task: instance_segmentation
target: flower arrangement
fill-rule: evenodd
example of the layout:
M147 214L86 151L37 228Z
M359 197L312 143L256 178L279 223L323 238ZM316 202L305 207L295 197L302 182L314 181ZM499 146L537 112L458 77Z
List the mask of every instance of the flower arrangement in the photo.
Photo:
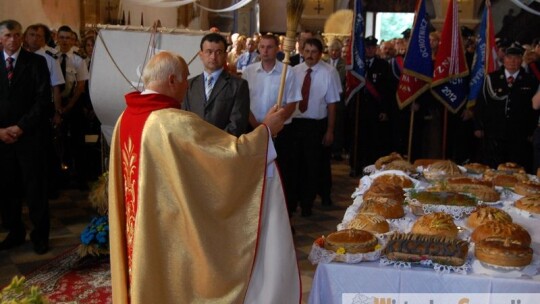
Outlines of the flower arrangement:
M32 286L28 289L25 285L26 280L24 276L22 277L15 276L12 280L11 283L0 292L0 303L5 304L45 304L49 303L47 299L41 292L37 286Z
M81 241L78 250L80 256L84 257L88 255L96 256L107 255L109 254L109 237L108 208L108 192L107 188L108 182L108 172L105 172L93 186L88 198L92 204L97 210L100 215L93 218L86 228L82 232L80 237Z

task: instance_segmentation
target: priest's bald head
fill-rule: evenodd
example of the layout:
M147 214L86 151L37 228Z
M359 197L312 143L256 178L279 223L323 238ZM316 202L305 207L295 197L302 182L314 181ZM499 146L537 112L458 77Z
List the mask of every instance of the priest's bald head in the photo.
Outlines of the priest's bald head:
M145 89L152 90L175 99L180 103L183 99L187 91L187 87L188 83L187 79L189 72L187 65L184 59L180 56L167 51L162 51L151 58L144 69L142 77Z

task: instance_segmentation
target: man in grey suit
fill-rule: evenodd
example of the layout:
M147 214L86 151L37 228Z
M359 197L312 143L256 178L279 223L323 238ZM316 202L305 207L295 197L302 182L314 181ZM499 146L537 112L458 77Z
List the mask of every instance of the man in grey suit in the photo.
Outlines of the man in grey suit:
M226 60L226 41L224 37L217 33L211 33L204 36L201 41L199 56L204 65L204 69L203 73L189 80L188 91L182 105L182 109L195 113L206 121L220 128L233 135L238 136L247 132L249 118L250 104L249 90L247 81L238 77L231 75L224 67Z

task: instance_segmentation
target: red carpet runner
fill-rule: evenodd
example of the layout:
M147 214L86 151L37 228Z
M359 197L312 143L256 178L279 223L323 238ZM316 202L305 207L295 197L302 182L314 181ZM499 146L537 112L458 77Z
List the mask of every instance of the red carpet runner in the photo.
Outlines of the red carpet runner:
M48 298L50 303L104 304L105 303L112 303L111 296L111 283L110 264L108 256L100 257L86 257L81 259L77 252L77 247L61 255L50 262L34 271L25 277L28 279L25 285L30 286L34 285L39 287L44 295Z

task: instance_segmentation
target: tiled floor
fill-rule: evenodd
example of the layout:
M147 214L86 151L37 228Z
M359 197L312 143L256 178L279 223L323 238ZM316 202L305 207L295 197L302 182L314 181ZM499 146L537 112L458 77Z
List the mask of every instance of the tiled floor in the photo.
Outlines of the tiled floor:
M41 256L34 254L30 240L21 246L8 251L0 251L0 288L8 284L14 275L27 274L67 250L79 244L79 235L91 218L97 214L88 201L88 193L74 189L63 191L58 199L50 201L52 222L52 229L50 241L51 250L46 254ZM303 218L298 211L293 215L292 220L296 233L294 237L297 251L297 256L301 272L303 291L303 303L307 303L313 277L316 267L309 262L307 258L314 240L320 236L335 231L337 225L341 220L345 210L352 202L350 196L358 182L358 178L349 178L349 168L344 160L332 164L333 182L332 200L335 203L331 206L321 206L320 201L315 202L312 217ZM0 241L6 236L6 231L0 229Z

